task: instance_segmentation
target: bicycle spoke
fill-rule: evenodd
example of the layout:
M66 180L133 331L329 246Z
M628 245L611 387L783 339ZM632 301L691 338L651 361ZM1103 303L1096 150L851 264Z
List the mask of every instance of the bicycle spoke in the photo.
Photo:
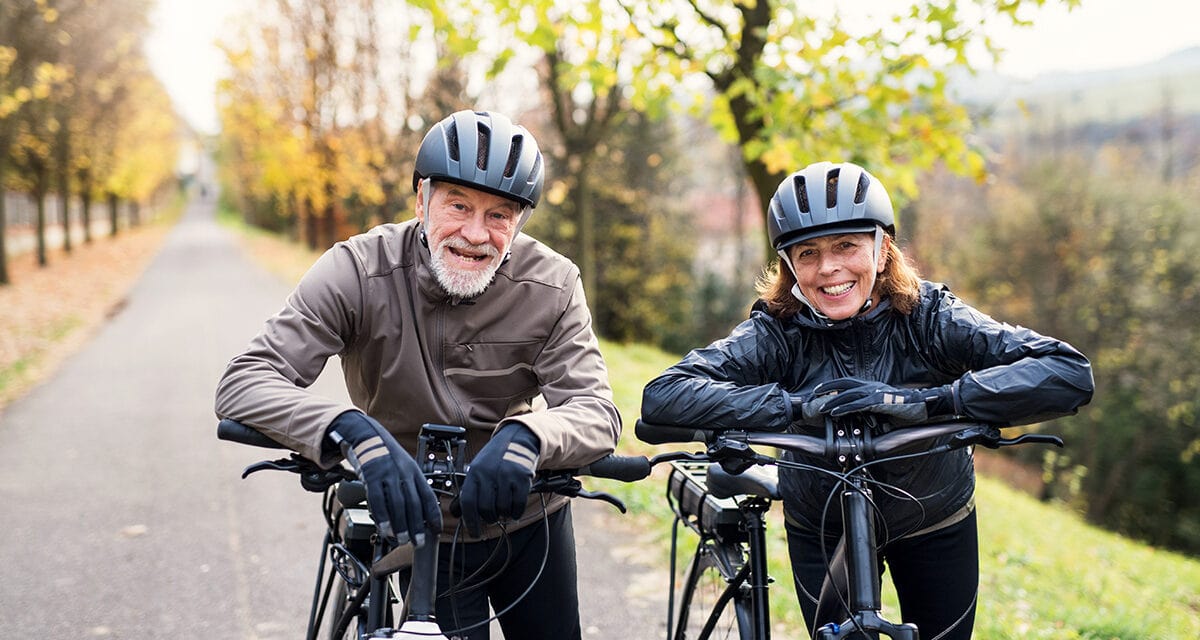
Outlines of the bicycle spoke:
M683 592L680 599L680 614L676 623L674 640L721 640L742 638L743 630L749 631L748 617L739 626L738 615L746 617L749 613L742 590L746 573L740 549L732 546L716 547L703 544L694 559L683 585Z

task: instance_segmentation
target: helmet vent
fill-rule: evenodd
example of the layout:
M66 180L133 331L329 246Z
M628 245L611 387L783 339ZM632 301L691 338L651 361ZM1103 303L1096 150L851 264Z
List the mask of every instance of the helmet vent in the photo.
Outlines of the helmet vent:
M838 179L840 172L840 168L834 168L828 172L826 179L826 208L833 209L837 207L837 193Z
M447 149L447 153L450 159L456 162L460 161L460 156L458 132L456 127L446 127Z
M860 175L856 190L854 197L854 204L862 204L865 200L867 190L870 184L870 180L865 173Z
M519 136L514 136L512 142L503 175L507 178L511 178L515 173L521 154L523 141L523 137Z
M476 165L479 170L486 171L488 167L488 153L490 137L491 133L489 128L481 122L478 125L478 139Z
M798 195L799 205L799 209L801 213L810 213L811 211L807 195L807 191L805 187L806 182L803 175L796 175L794 179L794 192Z

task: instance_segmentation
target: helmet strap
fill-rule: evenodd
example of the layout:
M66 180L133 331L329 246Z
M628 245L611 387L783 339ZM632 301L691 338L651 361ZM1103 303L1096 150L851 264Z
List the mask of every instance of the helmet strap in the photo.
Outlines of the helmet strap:
M424 210L424 217L426 221L429 219L430 213L430 209L433 191L433 182L431 178L425 178L422 182L423 187L422 189L423 197L421 205Z
M832 321L815 306L802 292L798 283L798 277L785 248L777 251L781 258L781 262L786 265L796 281L791 290L792 295L805 305L806 305L815 318L832 325Z
M882 227L876 226L875 231L873 257L869 294L862 307L856 315L864 313L873 306L874 288L878 277L884 234Z
M421 227L419 233L419 238L422 245L428 250L432 251L428 243L428 237L426 231L426 222L429 218L430 212L430 204L433 187L431 178L425 178L421 180L422 187L419 192L421 196L421 201L419 206L423 208L424 212L424 220L421 221Z

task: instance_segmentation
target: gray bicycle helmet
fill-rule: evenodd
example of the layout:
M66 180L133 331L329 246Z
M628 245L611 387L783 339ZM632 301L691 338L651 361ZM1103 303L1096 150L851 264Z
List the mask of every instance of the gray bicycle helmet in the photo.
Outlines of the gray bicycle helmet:
M889 196L883 185L862 167L852 163L818 162L792 174L781 182L769 205L768 226L769 237L773 247L781 252L794 244L817 237L840 233L871 232L880 226L891 235L895 234L894 210Z
M416 157L412 186L415 192L421 180L426 178L457 183L514 200L529 208L537 207L544 182L543 160L535 139L525 128L514 123L505 115L494 112L479 112L464 110L452 114L435 125L424 137Z

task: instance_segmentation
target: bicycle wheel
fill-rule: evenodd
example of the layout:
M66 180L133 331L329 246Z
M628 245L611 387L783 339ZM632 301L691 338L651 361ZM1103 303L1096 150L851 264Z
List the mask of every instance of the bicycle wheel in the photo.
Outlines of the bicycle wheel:
M367 619L366 608L362 606L352 607L354 593L344 580L337 579L327 607L324 626L320 637L329 640L360 640L366 633ZM353 617L344 627L344 631L340 635L337 631L339 622L346 614Z
M749 570L743 545L723 543L711 540L701 540L685 577L679 603L679 611L673 630L672 640L754 640L752 633L752 615L749 590L745 580Z

